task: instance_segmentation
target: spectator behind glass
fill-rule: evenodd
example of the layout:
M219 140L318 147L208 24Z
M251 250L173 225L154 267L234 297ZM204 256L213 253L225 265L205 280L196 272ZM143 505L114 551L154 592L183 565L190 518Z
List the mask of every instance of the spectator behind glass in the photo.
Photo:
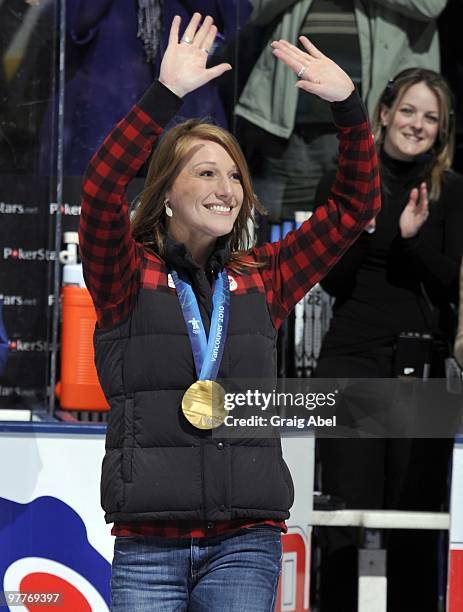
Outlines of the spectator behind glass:
M304 34L324 53L333 59L350 74L359 87L371 113L386 82L403 67L418 66L439 70L439 44L435 20L446 4L446 0L432 0L422 3L411 0L382 0L367 2L355 0L256 0L251 18L257 25L266 25L273 31L271 38L295 41L300 34ZM311 210L317 185L322 175L334 167L337 144L334 127L330 121L329 106L316 99L306 100L294 86L294 76L284 72L266 47L253 69L236 107L236 114L252 124L244 123L241 139L251 160L254 184L258 195L265 203L272 218L293 218L296 210Z
M53 0L43 0L38 4L32 1L16 0L0 3L0 173L30 173L36 162L40 136L40 127L53 86L52 67L54 63L56 20L52 10Z
M454 146L454 126L450 89L443 77L430 69L412 68L403 71L385 88L373 117L373 130L380 157L383 206L377 218L321 283L324 289L336 298L331 326L325 337L315 377L387 378L394 376L394 349L400 332L430 333L445 346L451 339L450 306L457 303L459 268L463 246L461 238L463 227L463 177L451 170ZM452 440L403 439L319 440L323 493L341 497L349 508L391 509L437 511L446 497L446 478ZM388 552L388 609L397 612L415 610L434 612L437 608L437 532L398 532L392 530L386 543ZM321 610L356 610L357 535L355 531L332 529L321 530L322 562ZM384 403L390 387L385 380L363 404L356 397L354 409L367 415ZM316 193L319 202L332 181L332 176L326 176ZM432 375L443 376L443 358L441 354ZM346 415L350 407L342 401L337 413Z
M213 17L219 28L218 41L210 51L210 66L214 63L213 56L218 46L236 32L238 11L237 3L220 2L216 0L141 0L129 2L125 0L69 0L66 4L66 78L65 95L64 174L79 175L83 173L93 153L113 126L139 98L159 72L160 60L167 46L170 25L174 16L179 15L187 22L197 9ZM228 127L216 83L208 83L198 91L188 96L182 109L183 118L210 117L220 125ZM42 130L41 172L46 174L56 166L50 154L50 125L56 102L52 102ZM246 19L250 11L249 0L238 0L240 19Z

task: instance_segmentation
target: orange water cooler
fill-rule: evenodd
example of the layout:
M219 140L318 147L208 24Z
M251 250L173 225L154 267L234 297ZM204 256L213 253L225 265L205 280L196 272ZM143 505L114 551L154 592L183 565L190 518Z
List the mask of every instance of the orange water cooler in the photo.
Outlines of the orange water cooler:
M94 363L93 334L96 321L96 315L91 297L84 283L81 264L77 263L77 232L66 232L63 237L68 246L67 250L60 253L60 260L65 263L63 271L62 308L61 354L61 379L56 386L55 392L59 400L61 409L66 410L107 411L109 408L99 382Z

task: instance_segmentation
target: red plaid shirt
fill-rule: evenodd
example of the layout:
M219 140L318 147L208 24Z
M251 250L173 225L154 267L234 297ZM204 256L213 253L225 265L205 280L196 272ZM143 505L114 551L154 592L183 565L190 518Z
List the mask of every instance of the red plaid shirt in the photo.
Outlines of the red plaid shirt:
M181 101L161 84L155 82L142 99L112 131L92 159L84 178L79 236L86 283L94 301L99 327L115 326L128 316L133 300L141 284L157 286L161 272L159 263L150 255L144 257L143 246L135 242L131 237L126 187L148 157L163 125L174 115ZM328 271L355 240L363 229L377 214L380 208L380 188L376 154L365 112L355 91L346 101L331 104L340 135L338 169L335 182L325 206L318 207L308 221L280 241L253 248L249 256L265 265L239 278L244 291L249 283L265 292L270 314L276 330L294 306ZM212 525L174 521L150 523L116 524L111 532L115 535L159 535L167 537L198 537L217 535L228 531L263 523L285 527L284 521L252 521L240 519Z

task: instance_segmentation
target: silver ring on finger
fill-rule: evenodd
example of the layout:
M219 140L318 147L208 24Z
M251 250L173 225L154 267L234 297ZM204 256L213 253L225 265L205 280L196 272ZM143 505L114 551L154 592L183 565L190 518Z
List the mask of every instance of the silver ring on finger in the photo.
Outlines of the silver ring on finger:
M297 76L298 78L302 78L302 77L304 73L306 68L305 66L301 66L300 70L297 72Z
M201 48L201 51L205 52L208 56L210 50L209 49L204 47L205 48Z
M181 38L181 42L183 42L187 44L192 44L192 40L186 35L185 35Z

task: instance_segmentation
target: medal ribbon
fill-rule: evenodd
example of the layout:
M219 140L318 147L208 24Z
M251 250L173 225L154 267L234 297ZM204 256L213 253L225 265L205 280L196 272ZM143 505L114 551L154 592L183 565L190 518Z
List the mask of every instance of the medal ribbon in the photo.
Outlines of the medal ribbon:
M170 272L175 285L182 312L187 328L192 349L198 380L216 380L223 353L227 333L230 303L229 279L227 273L224 269L216 278L213 295L213 308L208 339L205 331L196 297L191 285L179 278L175 271Z

